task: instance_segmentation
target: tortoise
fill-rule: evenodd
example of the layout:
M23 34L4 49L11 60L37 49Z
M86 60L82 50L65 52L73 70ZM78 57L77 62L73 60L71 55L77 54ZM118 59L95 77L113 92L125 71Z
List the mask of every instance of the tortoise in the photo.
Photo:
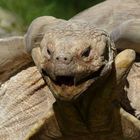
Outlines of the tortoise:
M140 140L140 120L139 90L139 73L140 69L139 58L140 48L139 50L140 36L139 32L140 28L140 1L125 0L123 1L108 0L92 7L77 15L67 21L48 16L39 17L32 22L28 29L27 33L23 36L18 36L6 38L0 40L0 82L1 86L0 91L0 139L3 140L70 140L121 140L127 139Z

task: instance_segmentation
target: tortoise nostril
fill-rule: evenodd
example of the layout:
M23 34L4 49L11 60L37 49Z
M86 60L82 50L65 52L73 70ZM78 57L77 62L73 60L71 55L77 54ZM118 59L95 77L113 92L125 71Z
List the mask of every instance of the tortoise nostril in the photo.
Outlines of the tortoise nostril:
M60 57L56 57L56 60L60 60L64 61L62 60L67 61L69 59L66 57L63 58L63 57L58 58Z
M65 56L64 58L65 62L67 59Z
M55 57L55 60L60 63L62 63L69 64L72 60L72 56L70 54L68 57L68 54L64 55L65 54L61 55L63 54L60 55ZM67 55L67 56L66 57L66 55Z
M56 57L56 60L59 60L59 57Z

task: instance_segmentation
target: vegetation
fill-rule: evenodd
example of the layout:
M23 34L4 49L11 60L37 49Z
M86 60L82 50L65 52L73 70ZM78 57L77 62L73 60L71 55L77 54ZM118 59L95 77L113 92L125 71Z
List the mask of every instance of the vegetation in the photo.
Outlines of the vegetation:
M13 12L14 13L15 13L20 17L21 17L23 25L26 26L28 26L33 19L39 16L48 15L54 16L60 18L68 19L77 13L102 1L104 0L0 0L0 6Z

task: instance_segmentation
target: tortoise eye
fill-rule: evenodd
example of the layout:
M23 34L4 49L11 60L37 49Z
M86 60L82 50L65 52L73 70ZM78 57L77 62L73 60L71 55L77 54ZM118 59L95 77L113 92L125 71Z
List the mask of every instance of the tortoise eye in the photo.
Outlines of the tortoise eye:
M53 46L51 42L49 42L46 47L46 50L48 55L52 55L53 51Z
M47 52L50 56L51 54L51 53L49 49L47 49Z
M83 51L81 56L84 57L88 57L90 53L91 49L91 46L90 46Z

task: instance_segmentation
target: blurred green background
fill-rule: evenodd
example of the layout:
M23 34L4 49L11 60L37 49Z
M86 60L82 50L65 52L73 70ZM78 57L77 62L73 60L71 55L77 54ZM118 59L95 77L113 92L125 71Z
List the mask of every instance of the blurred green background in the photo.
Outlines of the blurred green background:
M22 25L23 30L26 30L27 27L31 22L34 18L45 15L49 15L54 16L60 18L68 19L81 11L98 3L104 0L0 0L0 7L1 7L11 12L16 15L18 20L17 22Z

